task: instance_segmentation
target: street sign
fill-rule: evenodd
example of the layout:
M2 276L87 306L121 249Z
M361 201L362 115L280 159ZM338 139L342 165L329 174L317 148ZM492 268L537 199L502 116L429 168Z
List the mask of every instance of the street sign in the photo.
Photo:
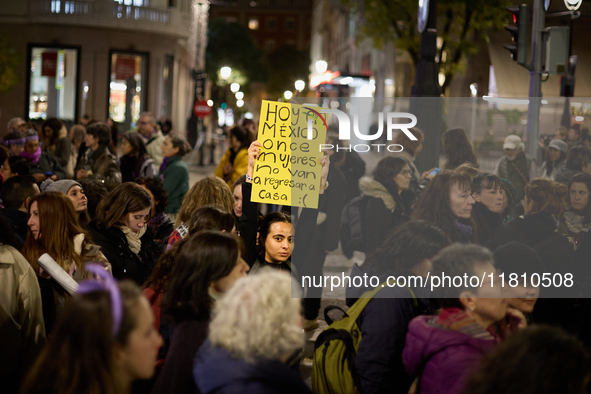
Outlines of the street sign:
M193 113L199 118L203 118L211 114L212 110L211 111L211 107L208 106L206 101L200 101L196 102L193 108Z

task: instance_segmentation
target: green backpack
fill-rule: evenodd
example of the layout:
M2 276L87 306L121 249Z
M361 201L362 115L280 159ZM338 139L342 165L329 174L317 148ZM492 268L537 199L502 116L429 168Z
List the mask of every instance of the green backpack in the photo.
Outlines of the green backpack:
M346 312L338 306L327 306L324 311L325 321L330 325L318 337L315 342L315 349L313 359L312 382L313 391L318 394L358 394L358 379L353 367L361 338L361 332L357 324L357 320L363 310L375 295L385 287L385 283L363 294ZM335 322L327 315L331 310L341 310L344 315L342 319ZM412 295L415 306L417 306L417 300L413 290L407 287Z

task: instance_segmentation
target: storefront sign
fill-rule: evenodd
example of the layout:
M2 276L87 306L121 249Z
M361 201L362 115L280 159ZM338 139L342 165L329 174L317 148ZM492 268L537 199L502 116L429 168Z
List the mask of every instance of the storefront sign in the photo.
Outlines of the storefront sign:
M129 78L134 78L135 74L136 60L134 57L126 57L118 56L115 63L115 80L125 80Z
M49 77L55 77L57 68L57 52L42 52L42 66L41 75Z

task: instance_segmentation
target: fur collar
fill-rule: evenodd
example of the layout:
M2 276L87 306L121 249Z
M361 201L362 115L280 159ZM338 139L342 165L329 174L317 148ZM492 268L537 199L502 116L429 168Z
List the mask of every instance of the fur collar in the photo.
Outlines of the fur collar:
M366 196L381 199L384 203L385 207L392 212L394 212L396 208L396 203L392 195L388 191L385 186L370 177L362 177L359 181L359 185L361 193Z

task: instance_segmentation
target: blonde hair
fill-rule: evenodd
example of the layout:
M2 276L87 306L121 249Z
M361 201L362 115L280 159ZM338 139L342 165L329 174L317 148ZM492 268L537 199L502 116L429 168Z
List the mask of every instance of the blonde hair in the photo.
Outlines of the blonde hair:
M291 287L296 285L288 274L268 267L255 275L248 276L238 280L234 286L215 306L213 319L210 324L210 339L213 345L223 348L235 358L242 359L252 364L264 359L278 360L289 355L303 346L304 340L303 332L299 323L301 303L300 298L292 298Z
M177 216L175 226L177 227L184 223L188 223L193 213L198 209L205 206L210 205L218 206L230 213L233 212L234 201L232 192L227 184L221 179L215 176L210 176L195 183L183 198L182 204Z

